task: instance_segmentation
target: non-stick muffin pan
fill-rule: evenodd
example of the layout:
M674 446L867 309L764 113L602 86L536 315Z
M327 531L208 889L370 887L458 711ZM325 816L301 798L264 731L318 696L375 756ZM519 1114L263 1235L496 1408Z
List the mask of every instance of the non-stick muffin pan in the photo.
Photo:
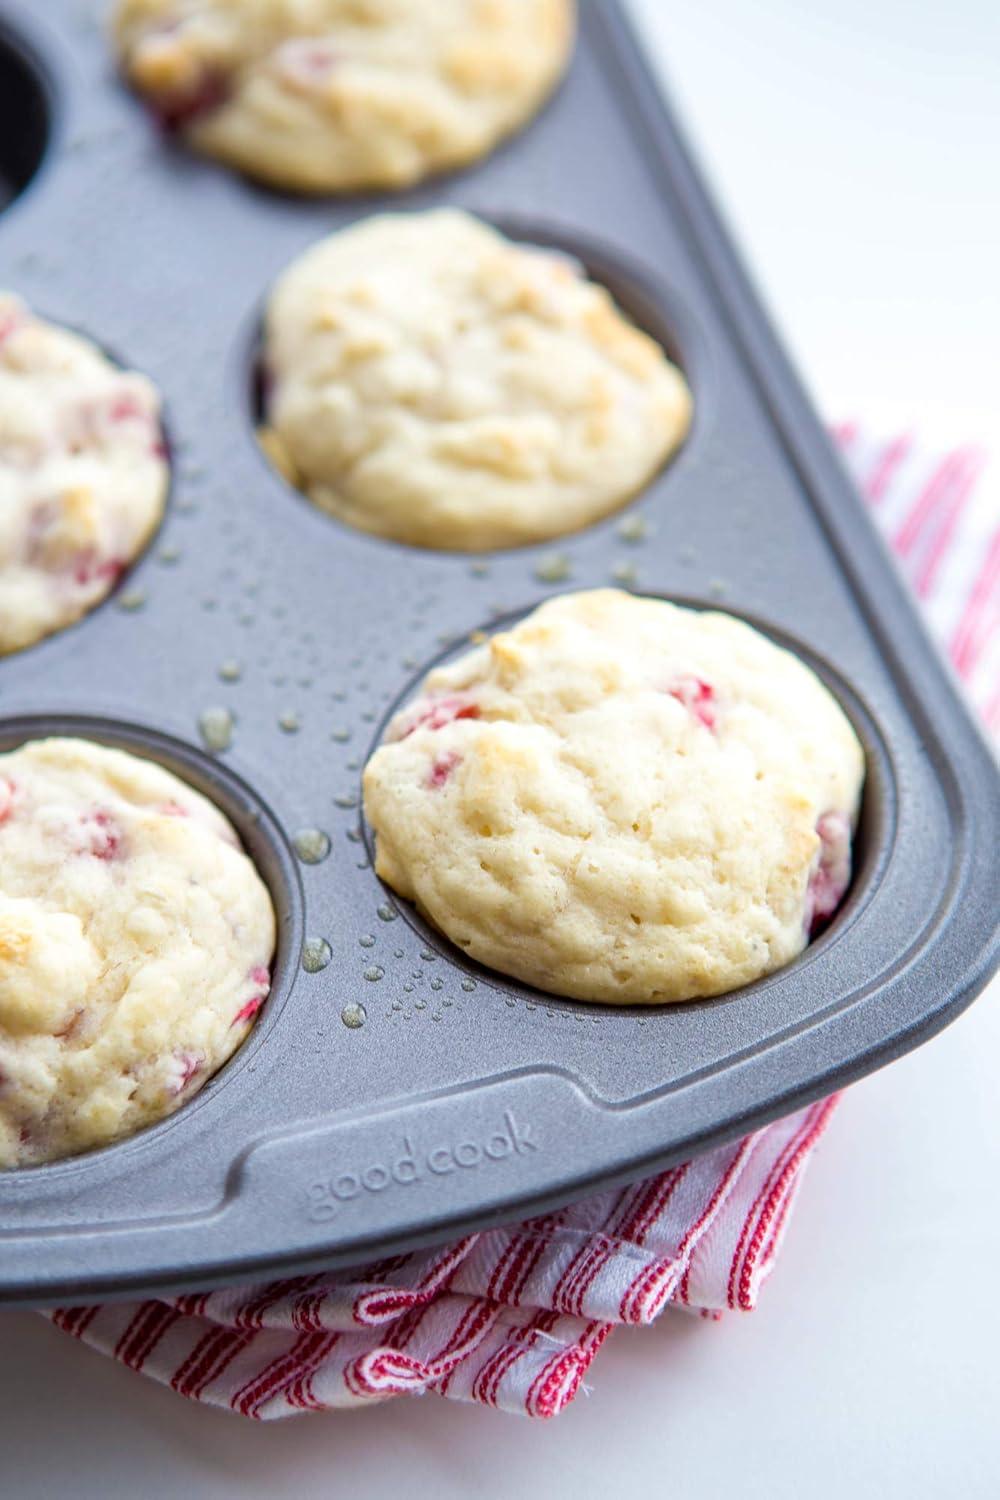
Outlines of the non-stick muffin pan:
M77 625L0 662L0 747L47 733L79 733L156 758L213 798L234 821L270 886L281 926L273 990L247 1043L186 1108L125 1142L52 1165L0 1174L0 1291L6 1300L41 1304L187 1287L347 1264L545 1209L612 1182L636 1178L782 1114L895 1058L951 1021L986 983L994 954L1000 812L993 764L777 344L617 6L585 2L576 57L563 88L538 119L483 164L395 198L301 201L268 193L165 142L117 80L93 0L0 4L0 177L21 194L0 215L0 279L43 316L78 329L161 388L174 477L163 528L107 601ZM474 966L376 879L360 798L361 769L387 720L431 664L557 592L609 584L740 614L811 663L842 701L865 746L868 770L852 891L830 928L791 966L748 988L712 1001L622 1010L556 1000ZM576 255L686 371L696 405L692 431L675 461L620 514L558 542L485 555L421 551L349 530L310 505L269 466L255 443L255 365L262 305L274 277L309 243L391 202L394 207L467 206L514 234Z

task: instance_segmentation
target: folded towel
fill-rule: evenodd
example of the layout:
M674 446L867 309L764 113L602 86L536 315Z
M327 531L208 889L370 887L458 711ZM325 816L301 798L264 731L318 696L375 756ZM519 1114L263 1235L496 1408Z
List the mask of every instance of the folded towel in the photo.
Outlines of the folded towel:
M441 1249L393 1257L359 1269L143 1302L62 1309L48 1314L57 1327L187 1396L258 1419L358 1405L396 1395L426 1392L538 1417L554 1416L574 1397L599 1347L615 1324L650 1324L668 1305L716 1318L727 1309L751 1311L775 1261L807 1163L837 1102L829 1099L635 1186L598 1194L561 1211L502 1229L470 1235ZM877 442L851 422L835 430L846 459L944 647L990 728L1000 727L1000 499L981 450L966 446L939 455L922 452L907 435Z

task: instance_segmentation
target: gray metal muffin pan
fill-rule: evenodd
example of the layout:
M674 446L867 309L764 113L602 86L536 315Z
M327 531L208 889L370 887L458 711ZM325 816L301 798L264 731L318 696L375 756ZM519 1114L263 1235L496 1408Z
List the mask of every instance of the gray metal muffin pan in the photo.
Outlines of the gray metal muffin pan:
M40 313L81 329L162 388L175 472L162 533L108 602L77 626L0 664L0 741L6 748L43 732L80 732L154 756L211 794L234 819L272 887L282 930L273 993L242 1051L176 1116L121 1144L43 1168L0 1174L0 1297L11 1303L83 1300L342 1265L545 1209L612 1182L634 1179L780 1115L889 1061L951 1021L986 983L994 957L1000 808L992 759L924 632L766 321L616 5L585 2L577 55L565 86L539 119L486 163L393 200L397 208L457 202L576 254L683 363L698 409L689 441L661 477L619 515L557 543L480 557L419 551L352 532L314 509L270 470L253 441L252 366L262 299L276 274L315 238L387 204L383 198L306 202L271 194L165 143L116 79L90 0L0 3L0 168L23 180L44 137L41 106L12 84L14 35L34 56L52 123L43 168L0 220L0 284L18 289ZM866 744L869 769L853 890L832 927L793 965L757 985L714 1001L622 1012L554 1000L474 967L378 883L359 811L360 769L387 716L434 660L502 617L521 614L555 591L613 583L741 613L813 662L840 696ZM230 750L212 757L200 743L199 716L221 706L236 720ZM292 850L297 830L327 831L329 857L307 865ZM303 938L325 938L333 957L318 973L301 968Z

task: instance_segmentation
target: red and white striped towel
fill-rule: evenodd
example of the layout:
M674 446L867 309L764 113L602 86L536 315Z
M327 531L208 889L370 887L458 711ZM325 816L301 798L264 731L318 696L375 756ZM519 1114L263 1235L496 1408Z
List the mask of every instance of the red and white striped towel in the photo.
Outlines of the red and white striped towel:
M137 1303L62 1309L49 1315L59 1328L185 1395L258 1419L349 1406L423 1391L539 1417L554 1416L574 1397L600 1345L615 1324L649 1324L669 1305L717 1317L724 1309L751 1310L777 1255L803 1172L835 1105L832 1098L638 1185L594 1196L559 1212L507 1228L471 1235L442 1249L388 1259L358 1270ZM904 437L879 444L850 423L836 432L848 461L942 641L991 727L1000 719L1000 494L989 486L982 452L969 446L929 457Z

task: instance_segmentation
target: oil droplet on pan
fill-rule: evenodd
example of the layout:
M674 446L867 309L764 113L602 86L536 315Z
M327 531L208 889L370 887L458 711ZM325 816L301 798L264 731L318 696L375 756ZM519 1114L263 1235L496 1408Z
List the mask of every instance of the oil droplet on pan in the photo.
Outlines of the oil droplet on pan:
M364 1025L367 1015L365 1007L358 1002L350 1002L342 1008L341 1019L344 1025L351 1029L359 1029Z
M124 611L133 612L142 609L147 601L147 595L144 589L136 587L126 590L119 595L117 600L118 608Z
M302 950L301 961L303 969L308 973L315 973L321 971L332 961L332 950L330 944L323 937L310 937L305 940Z
M541 582L554 583L566 580L571 576L571 567L569 558L565 554L557 553L551 553L540 559L534 570L535 577Z
M243 668L240 662L232 659L221 662L218 671L218 675L221 680L228 682L235 682L241 680Z
M382 979L385 971L382 966L375 964L365 970L363 976L368 982L376 982Z
M213 752L222 752L231 746L234 724L234 717L230 710L224 707L210 707L201 714L198 721L199 732L206 747Z
M387 923L394 921L397 917L397 913L394 908L384 902L377 909L377 914L380 920Z
M302 863L317 864L326 859L330 852L331 842L328 834L318 828L307 828L298 831L293 838L293 846Z
M626 542L636 544L644 540L647 534L647 524L645 518L640 513L634 513L623 518L618 527L618 535Z

